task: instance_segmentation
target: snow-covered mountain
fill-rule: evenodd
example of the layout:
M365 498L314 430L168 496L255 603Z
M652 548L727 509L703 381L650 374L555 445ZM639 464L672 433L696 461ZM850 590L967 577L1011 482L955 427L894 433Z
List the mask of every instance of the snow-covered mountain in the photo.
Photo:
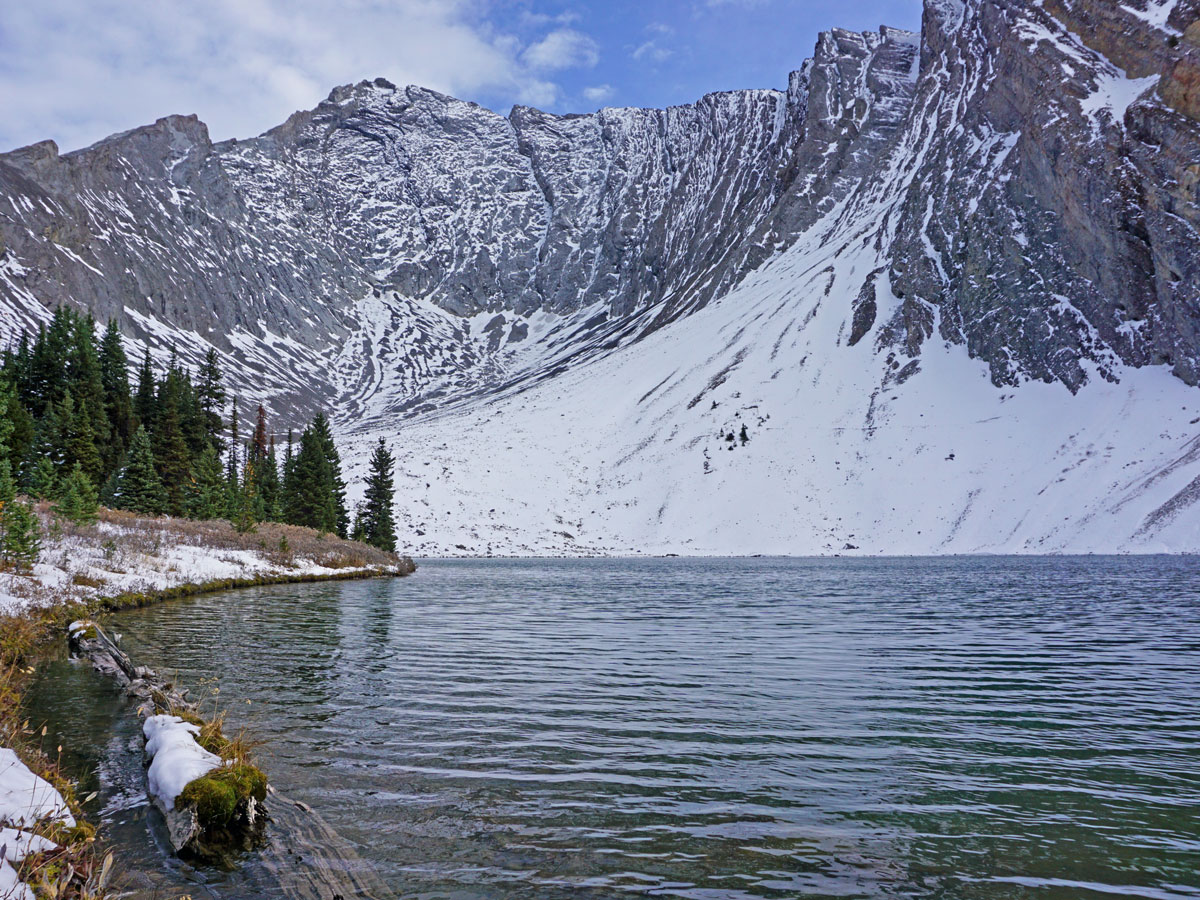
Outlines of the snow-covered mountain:
M1200 549L1200 130L1200 4L1195 0L927 0L921 34L828 32L785 90L735 91L666 110L613 109L567 117L517 107L506 117L430 91L376 81L335 89L324 103L256 139L213 144L195 118L172 117L66 155L47 142L0 156L0 301L9 327L41 318L59 301L121 315L126 334L164 354L175 344L186 359L217 346L241 393L296 419L319 403L333 408L352 467L361 470L374 437L387 435L400 456L402 517L414 552L919 552Z

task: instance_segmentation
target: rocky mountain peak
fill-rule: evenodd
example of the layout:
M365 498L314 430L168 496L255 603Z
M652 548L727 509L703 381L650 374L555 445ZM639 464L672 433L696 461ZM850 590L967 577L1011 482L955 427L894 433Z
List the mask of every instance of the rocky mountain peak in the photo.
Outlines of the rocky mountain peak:
M170 330L187 329L231 354L273 335L336 355L349 335L372 331L372 347L410 326L452 335L426 376L403 377L413 401L454 370L475 387L520 377L521 366L619 347L704 307L791 245L829 228L829 240L872 242L880 263L861 275L866 298L884 271L899 308L890 322L874 321L865 303L847 312L856 333L915 356L934 334L985 360L997 385L1035 378L1078 388L1091 377L1114 378L1120 365L1166 364L1191 384L1200 376L1193 304L1199 276L1191 229L1197 225L1194 0L1050 0L1032 6L1012 0L927 0L921 36L895 29L823 32L811 58L789 76L787 88L720 92L668 109L607 108L581 115L556 115L516 105L507 116L430 90L376 79L334 88L326 100L257 138L213 144L195 116L172 116L62 157L47 143L0 156L1 230L7 267L0 298L27 319L62 301L87 306L103 316L123 311L128 334L155 344ZM359 391L373 368L361 361L304 381L303 392L313 398ZM558 317L559 329L530 364L516 362L537 316ZM363 319L366 298L388 303L387 325ZM852 237L840 224L868 222Z

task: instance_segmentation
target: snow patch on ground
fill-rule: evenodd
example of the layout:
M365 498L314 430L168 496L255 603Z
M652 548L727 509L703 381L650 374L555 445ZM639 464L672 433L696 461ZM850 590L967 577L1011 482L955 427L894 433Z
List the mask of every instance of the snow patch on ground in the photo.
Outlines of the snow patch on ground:
M1102 110L1110 113L1114 122L1118 124L1122 123L1128 107L1157 83L1159 79L1158 74L1140 78L1128 78L1121 69L1111 73L1099 73L1095 76L1096 86L1092 92L1080 100L1081 111L1091 120L1094 134L1098 136L1102 133L1102 124L1099 117Z
M0 823L26 829L45 819L61 821L72 828L76 823L63 798L53 786L29 770L11 749L0 748Z

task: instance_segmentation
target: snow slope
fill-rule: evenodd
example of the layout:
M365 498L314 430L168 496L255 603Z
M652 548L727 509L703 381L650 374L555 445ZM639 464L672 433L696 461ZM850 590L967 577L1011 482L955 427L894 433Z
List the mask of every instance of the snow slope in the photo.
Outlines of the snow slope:
M1032 381L1000 390L992 384L987 365L933 334L913 359L896 349L886 332L903 310L882 272L875 282L878 309L873 328L854 347L848 344L856 301L866 277L883 264L871 238L889 203L886 198L845 215L845 204L722 299L630 346L499 397L474 398L398 423L380 418L345 436L344 447L353 477L362 476L373 440L383 434L396 451L401 542L414 554L763 554L1178 551L1200 549L1200 511L1189 502L1200 489L1200 396L1163 367L1118 368L1119 384L1095 376L1074 396L1063 384Z

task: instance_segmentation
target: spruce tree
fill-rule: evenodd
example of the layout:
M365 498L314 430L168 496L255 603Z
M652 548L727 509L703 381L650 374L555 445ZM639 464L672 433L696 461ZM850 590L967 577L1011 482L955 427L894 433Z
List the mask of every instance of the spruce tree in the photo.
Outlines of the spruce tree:
M22 389L31 402L30 411L36 419L60 401L68 386L67 358L73 342L74 316L68 308L60 306L55 312L48 326L41 326L30 350L25 384Z
M23 461L28 458L32 449L36 427L33 419L14 389L10 387L10 396L4 416L5 422L4 426L8 431L8 437L4 445L0 447L0 458L5 458L10 464L12 473L15 475Z
M138 383L133 402L137 423L149 430L155 427L156 421L156 411L155 379L149 350L147 347L138 375Z
M4 369L8 379L17 392L19 398L23 404L27 405L31 386L30 370L31 366L31 347L29 331L22 331L18 340L16 350L6 349L4 356Z
M57 473L65 461L64 434L60 419L63 403L48 406L37 421L33 438L20 472L20 483L31 496L44 497L57 479ZM73 402L70 407L73 415ZM46 478L47 471L51 477Z
M205 414L201 406L195 386L189 372L185 369L179 372L180 384L178 404L181 429L191 457L197 458L205 447L212 443L208 430Z
M14 430L12 423L7 414L11 406L18 403L15 388L6 382L0 382L0 516L2 514L4 506L16 498L16 485L12 473L11 462L7 455L8 445Z
M230 429L229 450L226 471L226 480L232 486L236 486L239 472L239 425L238 402L236 395L232 401L232 409L230 421Z
M261 514L260 519L264 521L277 521L281 520L280 499L281 490L274 438L269 440L267 456L260 461L257 475Z
M72 465L79 464L90 478L98 478L103 468L101 456L98 447L91 414L85 403L76 403L73 394L68 391L58 405L59 445L62 452L62 469L65 473Z
M268 441L266 411L263 405L259 404L257 412L256 425L250 448L251 458L256 462L266 458L268 451Z
M349 517L345 497L346 486L341 474L340 459L332 435L329 421L323 412L318 412L309 426L328 464L329 474L329 489L332 495L333 512L335 526L329 529L343 538L347 537L349 528Z
M35 461L24 483L27 494L36 499L51 499L57 495L58 483L57 469L52 460L43 456Z
M0 518L0 557L6 565L14 567L19 570L28 570L37 562L41 551L40 528L37 516L32 507L27 503L14 499L4 504Z
M210 348L207 352L204 361L201 365L196 380L196 396L202 413L209 441L220 453L224 447L224 442L222 438L223 422L221 413L226 399L226 395L215 349Z
M299 448L295 454L285 489L286 500L285 517L289 523L306 526L320 531L338 533L339 520L335 489L336 484L322 435L313 422L301 436Z
M384 439L380 437L371 460L362 513L362 541L383 550L395 552L396 540L393 504L394 500L394 485L393 480L394 458L386 447Z
M103 389L103 405L109 424L109 441L101 450L106 475L117 470L122 455L128 447L134 433L134 413L129 381L128 362L118 325L115 319L110 319L101 343L99 358L101 380Z
M229 446L226 467L226 517L232 522L239 513L241 502L241 491L239 481L239 453L240 449L238 403L236 396L232 402Z
M54 507L55 514L77 525L91 524L97 520L98 503L97 491L80 464L76 463L63 482L59 498Z
M258 505L257 479L254 461L248 453L243 469L240 488L235 492L235 505L230 520L237 532L242 533L255 531L256 516Z
M101 448L109 445L111 428L105 407L105 392L100 361L95 342L95 320L90 314L75 316L71 345L67 362L68 388L75 401L77 416L86 417L86 426L83 421L76 422L76 431L90 431L92 448L96 454L95 467L81 459L86 472L95 482L103 472Z
M152 446L157 469L165 494L165 511L172 516L186 515L186 488L191 472L192 462L180 424L178 407L168 391L163 390L159 410L158 423L153 435Z
M11 467L7 460L0 460L0 512L2 512L4 505L14 500L16 495L16 484L11 472Z
M224 479L221 461L216 449L210 445L206 447L195 462L189 483L188 502L188 516L201 520L221 518L225 513L226 499L226 484Z
M162 484L157 473L150 439L144 426L139 425L130 446L127 463L121 473L117 487L116 501L121 508L144 514L155 515L161 513L166 501Z
M14 407L18 402L15 388L6 379L0 379L0 461L6 464L9 462L8 452L10 439L15 427L9 414L10 408ZM11 478L11 468L7 472Z

